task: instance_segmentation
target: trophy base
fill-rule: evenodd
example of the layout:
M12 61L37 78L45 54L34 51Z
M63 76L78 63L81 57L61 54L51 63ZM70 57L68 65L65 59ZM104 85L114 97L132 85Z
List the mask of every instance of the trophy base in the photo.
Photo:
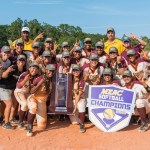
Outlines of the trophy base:
M67 108L65 107L56 107L55 111L58 112L67 112Z

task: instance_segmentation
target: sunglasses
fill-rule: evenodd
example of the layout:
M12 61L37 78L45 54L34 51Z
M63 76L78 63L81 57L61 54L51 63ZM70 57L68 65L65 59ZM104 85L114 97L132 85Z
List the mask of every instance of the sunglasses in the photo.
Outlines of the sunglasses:
M92 44L90 43L92 42L89 41L85 42L85 44Z
M115 52L111 52L108 54L118 54Z
M64 59L70 59L70 57L64 57Z
M127 55L127 57L134 57L134 55Z
M7 54L11 54L10 53L9 51L7 51L3 53Z
M130 78L130 76L123 76L123 78Z

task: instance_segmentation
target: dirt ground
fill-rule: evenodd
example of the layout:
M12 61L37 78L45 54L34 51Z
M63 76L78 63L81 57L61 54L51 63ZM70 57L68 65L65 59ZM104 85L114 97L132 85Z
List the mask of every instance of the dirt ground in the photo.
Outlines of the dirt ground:
M32 137L27 137L26 134L25 129L24 131L20 131L20 130L16 128L16 129L12 131L3 129L0 126L0 150L136 150L149 150L150 148L150 129L146 132L142 133L138 132L138 126L130 126L118 132L110 133L105 133L101 131L97 128L91 123L87 123L85 124L86 128L86 132L84 133L80 133L79 130L79 126L77 125L72 125L69 121L61 122L57 121L59 120L53 120L55 121L50 121L49 120L47 129L43 131L39 130L35 127L34 128L34 136Z

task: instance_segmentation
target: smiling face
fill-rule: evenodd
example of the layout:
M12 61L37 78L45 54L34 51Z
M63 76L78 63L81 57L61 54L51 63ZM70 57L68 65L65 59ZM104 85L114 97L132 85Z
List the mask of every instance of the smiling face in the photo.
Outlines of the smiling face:
M131 45L130 41L125 41L124 40L123 45L125 48L130 48L131 46Z
M113 41L115 38L115 33L113 31L109 31L108 30L107 35L108 40Z
M64 57L63 56L62 62L63 60L64 64L69 64L70 62L70 57L68 56Z
M98 64L98 60L97 59L93 59L91 60L90 61L90 66L95 68Z
M81 57L81 51L74 51L74 56L77 60L78 59Z
M123 81L124 79L125 84L130 84L132 81L132 77L127 76L123 76Z
M110 59L112 59L117 58L118 54L119 53L114 52L110 52L109 55Z
M128 55L128 58L130 62L134 62L136 59L136 55Z
M17 65L19 66L23 66L24 67L26 63L26 60L24 59L20 59L18 60L17 61Z
M16 44L16 48L15 46L16 52L21 53L22 53L22 52L24 49L24 44Z
M28 31L23 31L22 33L21 31L21 36L24 42L25 41L29 41L29 35L30 35Z
M39 68L37 66L33 66L29 68L29 72L31 76L34 76L38 74L39 72Z
M35 54L39 54L40 51L40 47L33 47L33 53Z
M107 74L103 75L103 79L107 82L111 81L112 77L110 76L112 75Z
M78 69L74 69L73 68L72 73L74 77L79 77L81 72L82 71L76 70Z
M103 47L97 46L96 49L98 55L101 55L102 54L104 50Z
M44 63L47 64L51 63L51 59L52 60L51 56L44 56L43 59Z
M50 70L46 70L46 76L49 78L51 78L53 75L55 71Z
M67 45L63 47L62 50L65 51L69 51L69 45Z
M54 44L53 43L53 42L48 41L44 43L45 49L51 49L49 50L53 49Z
M3 52L1 53L2 57L2 60L5 61L10 57L10 52L9 51L7 52Z
M90 41L86 41L84 44L85 49L90 50L92 45L92 42Z

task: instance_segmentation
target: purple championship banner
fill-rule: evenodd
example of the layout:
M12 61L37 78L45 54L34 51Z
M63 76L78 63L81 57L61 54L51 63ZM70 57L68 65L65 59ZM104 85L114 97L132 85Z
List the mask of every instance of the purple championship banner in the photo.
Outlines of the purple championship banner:
M103 85L97 85L95 86L89 86L88 100L89 114L89 118L93 124L103 131L106 132L114 132L122 129L129 125L130 120L133 112L134 112L135 102L135 91L121 87L113 85L107 85L109 86Z

